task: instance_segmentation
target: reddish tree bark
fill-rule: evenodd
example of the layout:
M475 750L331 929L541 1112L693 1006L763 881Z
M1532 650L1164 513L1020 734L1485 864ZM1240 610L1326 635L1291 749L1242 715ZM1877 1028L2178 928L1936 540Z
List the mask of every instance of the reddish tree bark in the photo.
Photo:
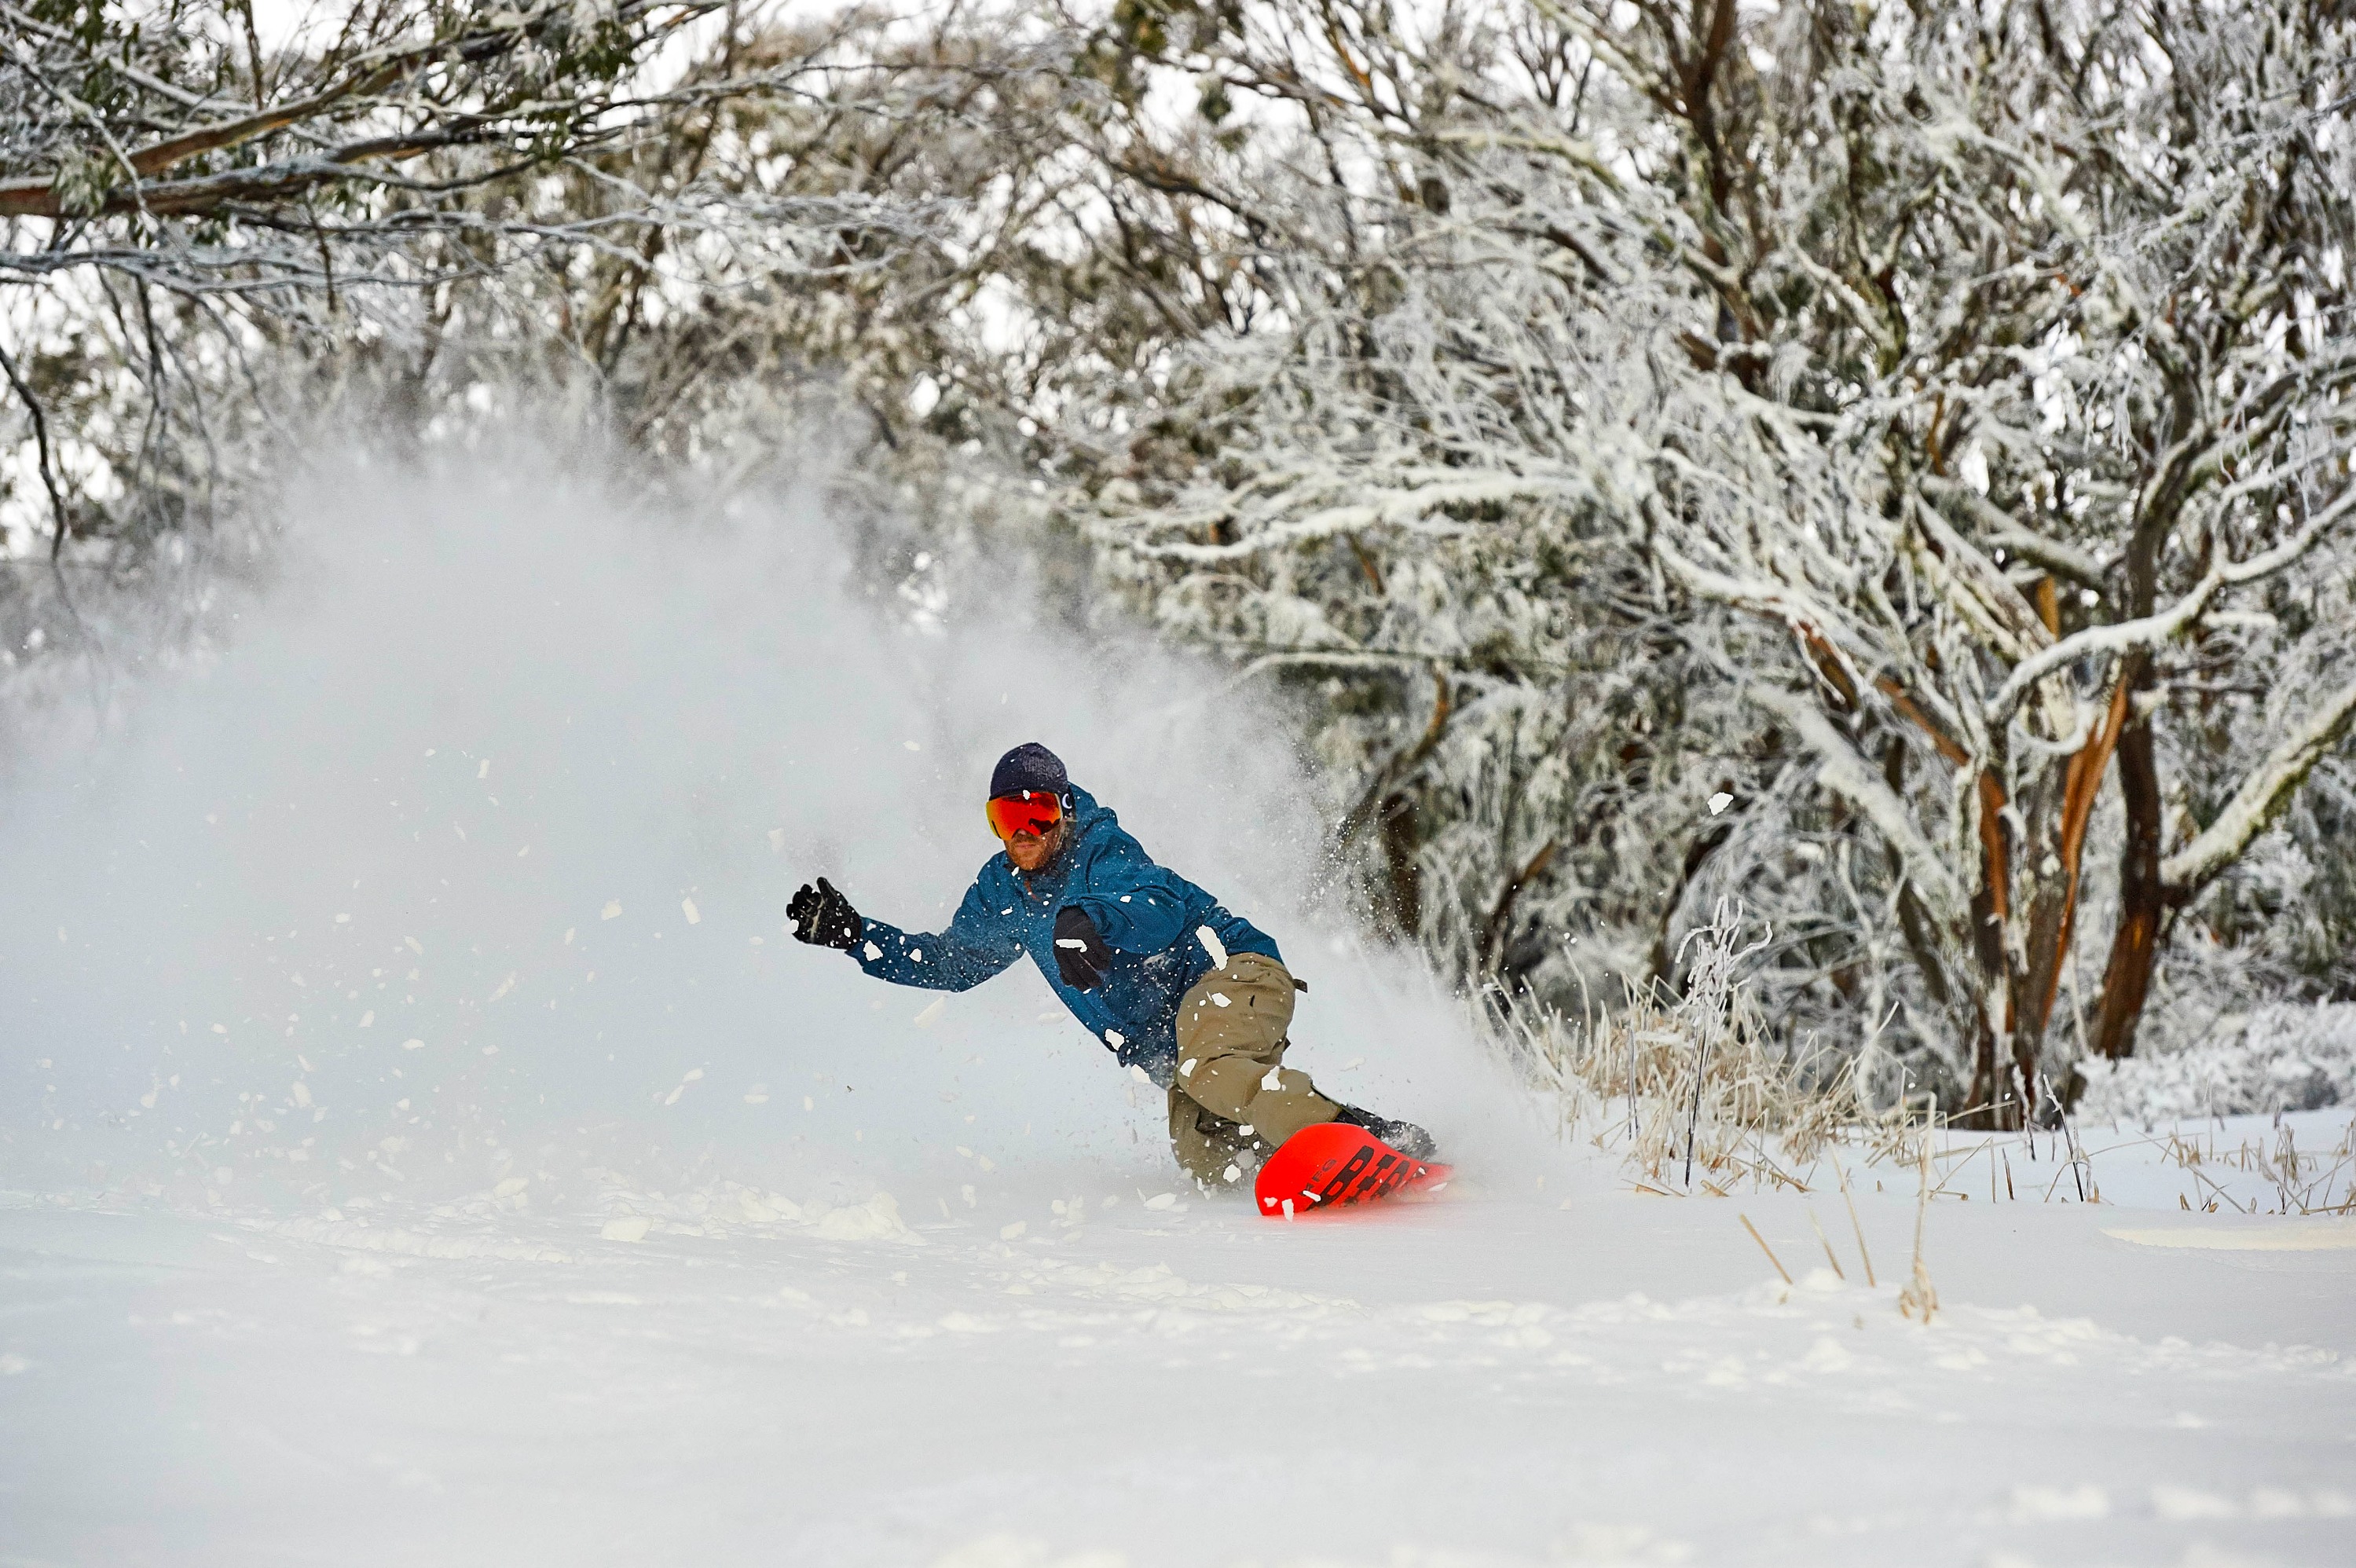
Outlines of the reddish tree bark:
M2103 1056L2115 1059L2130 1056L2158 953L2158 940L2165 911L2165 895L2160 874L2162 820L2153 736L2147 716L2135 713L2130 694L2129 716L2118 744L2118 762L2127 824L2121 857L2121 911L2105 974L2093 1045ZM2121 686L2131 693L2149 688L2151 673L2149 658L2139 653L2126 660Z

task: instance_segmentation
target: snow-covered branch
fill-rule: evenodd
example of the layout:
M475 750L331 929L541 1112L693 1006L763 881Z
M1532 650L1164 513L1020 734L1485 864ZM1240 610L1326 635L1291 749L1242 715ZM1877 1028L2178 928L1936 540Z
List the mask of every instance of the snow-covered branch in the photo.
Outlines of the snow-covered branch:
M2169 898L2180 902L2196 896L2244 854L2254 839L2272 822L2315 767L2346 734L2356 716L2356 682L2352 682L2322 703L2306 723L2281 742L2248 775L2208 828L2161 864L2161 881Z
M2240 562L2215 564L2190 590L2166 609L2138 619L2092 626L2020 661L1986 705L1990 727L2001 726L2035 683L2080 659L2095 654L2115 654L2162 645L2200 621L2210 601L2224 588L2246 585L2280 572L2298 561L2347 513L2356 510L2356 486L2350 486L2287 542Z
M2088 587L2102 588L2105 579L2104 564L2084 551L2026 527L1966 486L1932 475L1922 481L1926 493L1968 512L1990 548L2000 549Z
M1744 688L1743 696L1787 724L1820 759L1817 781L1860 811L1901 855L1911 881L1936 918L1957 928L1965 924L1966 905L1962 888L1940 854L1916 827L1912 811L1832 723L1817 703L1776 688L1751 683Z
M1319 508L1294 517L1258 520L1243 537L1227 543L1125 541L1126 548L1138 557L1200 564L1230 563L1277 551L1301 548L1346 534L1371 530L1412 527L1452 531L1462 525L1432 520L1446 510L1535 499L1568 500L1585 493L1585 487L1574 477L1552 471L1468 473L1438 470L1419 474L1385 476L1394 482L1378 487L1357 486L1364 499ZM1159 526L1208 530L1222 519L1178 518Z

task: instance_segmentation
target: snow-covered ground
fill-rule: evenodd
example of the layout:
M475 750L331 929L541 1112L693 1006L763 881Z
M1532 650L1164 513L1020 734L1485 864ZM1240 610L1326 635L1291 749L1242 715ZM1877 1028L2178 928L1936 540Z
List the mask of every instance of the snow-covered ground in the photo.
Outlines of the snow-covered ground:
M1948 1141L1924 1229L1933 1319L1901 1315L1917 1211L1917 1170L1849 1155L1863 1252L1829 1164L1798 1173L1813 1190L1685 1199L1634 1192L1608 1153L1549 1142L1533 1107L1408 961L1362 949L1317 902L1319 826L1282 743L1221 673L1003 622L935 634L877 618L807 517L645 524L570 468L498 456L455 477L330 473L303 509L337 525L291 557L220 657L110 693L103 727L16 733L0 794L0 1565L788 1563L957 1568L1598 1563L2348 1563L2356 1544L2356 1219L2300 1214L2349 1197L2348 1112L2193 1125L2077 1128L2092 1167L2057 1162L2054 1138ZM989 847L977 798L991 757L1044 737L1156 853L1269 928L1307 979L1292 1060L1352 1101L1429 1122L1462 1171L1437 1200L1286 1224L1178 1188L1161 1143L1159 1092L1125 1079L1024 972L945 1002L883 988L780 930L794 882L824 871L866 910L914 929L942 918Z
M2197 1214L2034 1198L1933 1203L1924 1252L1941 1306L1927 1327L1899 1312L1916 1204L1890 1169L1860 1171L1858 1210L1880 1285L1869 1288L1838 1193L1678 1200L1616 1189L1600 1165L1503 1191L1470 1176L1435 1201L1283 1225L1230 1197L1165 1200L1150 1162L1070 1162L1009 1172L970 1209L943 1171L912 1172L891 1197L831 1208L723 1185L665 1198L609 1186L583 1208L537 1215L523 1193L423 1208L270 1215L9 1194L0 1222L0 1553L9 1564L767 1563L913 1565L1705 1563L2346 1563L2356 1537L2356 1220ZM2165 1187L2168 1170L2099 1133L2088 1138L2109 1190ZM1786 1289L1737 1219L1747 1214L1801 1283ZM2318 1147L2348 1131L2319 1112L2298 1130ZM1813 1210L1849 1279L1837 1280L1810 1224Z

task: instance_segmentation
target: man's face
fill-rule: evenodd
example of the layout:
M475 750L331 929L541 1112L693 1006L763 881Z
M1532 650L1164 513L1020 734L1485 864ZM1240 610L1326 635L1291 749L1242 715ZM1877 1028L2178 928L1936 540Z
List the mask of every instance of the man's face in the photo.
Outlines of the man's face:
M1029 832L1019 832L1004 841L1008 857L1016 868L1026 874L1034 872L1050 860L1063 844L1068 821L1060 817L1044 835Z

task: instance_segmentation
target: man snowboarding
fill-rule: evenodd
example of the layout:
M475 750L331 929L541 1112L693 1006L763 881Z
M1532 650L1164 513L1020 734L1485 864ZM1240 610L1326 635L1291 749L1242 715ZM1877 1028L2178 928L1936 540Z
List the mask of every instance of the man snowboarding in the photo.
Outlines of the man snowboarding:
M913 934L861 916L824 877L798 890L788 907L798 940L850 951L867 973L895 983L951 992L971 989L1028 954L1070 1012L1118 1058L1167 1089L1172 1149L1182 1168L1207 1187L1237 1184L1301 1128L1334 1121L1357 1127L1418 1160L1430 1157L1433 1141L1420 1127L1372 1115L1321 1095L1306 1073L1281 1066L1298 988L1273 940L1191 883L1152 862L1110 811L1068 781L1063 761L1034 742L1007 752L993 770L985 813L1004 851L988 860L944 932Z

